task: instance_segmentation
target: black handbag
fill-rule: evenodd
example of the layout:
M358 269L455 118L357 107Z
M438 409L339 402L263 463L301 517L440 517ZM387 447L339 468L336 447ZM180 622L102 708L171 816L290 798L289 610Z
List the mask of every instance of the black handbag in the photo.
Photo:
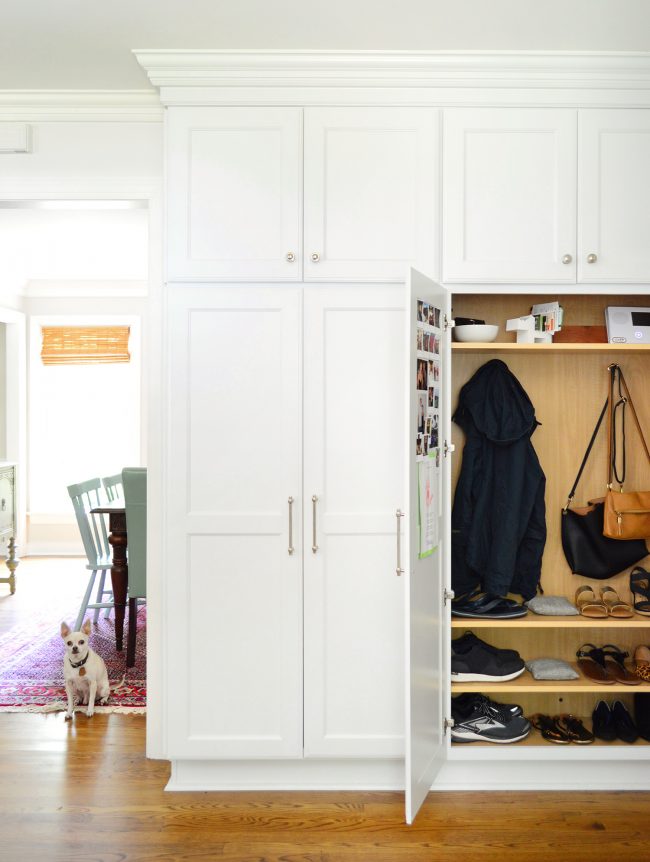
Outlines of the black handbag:
M644 539L618 540L603 536L604 510L604 499L590 501L588 506L572 509L571 505L577 487L608 407L609 398L605 403L598 420L561 517L561 537L564 554L573 574L597 580L610 578L635 564L649 554Z

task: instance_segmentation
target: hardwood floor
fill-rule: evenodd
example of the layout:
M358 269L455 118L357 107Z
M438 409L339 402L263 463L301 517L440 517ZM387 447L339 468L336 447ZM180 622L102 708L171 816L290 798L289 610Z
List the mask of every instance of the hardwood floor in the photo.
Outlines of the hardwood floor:
M475 793L431 794L412 828L404 825L402 793L165 793L169 764L144 758L144 717L117 715L78 716L66 724L62 714L45 715L2 713L0 717L0 860L42 859L46 862L210 862L490 862L507 859L517 862L598 862L650 860L650 793ZM6 620L22 612L17 602L12 611L0 593L0 631L6 631ZM19 580L19 593L23 589L23 612L27 607L28 586Z

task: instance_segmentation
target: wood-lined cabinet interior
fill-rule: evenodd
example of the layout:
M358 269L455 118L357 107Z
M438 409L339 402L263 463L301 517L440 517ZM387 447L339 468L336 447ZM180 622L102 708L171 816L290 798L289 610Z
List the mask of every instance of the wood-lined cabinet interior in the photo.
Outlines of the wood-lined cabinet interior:
M409 264L435 273L438 261L436 234L438 218L438 110L431 108L341 107L181 107L168 108L166 127L167 177L167 280L403 281Z
M541 296L455 295L453 315L481 317L501 327L497 342L489 344L453 344L453 404L457 402L459 389L490 358L502 359L521 383L533 403L539 424L531 439L546 477L546 514L548 535L543 558L541 584L546 595L561 595L573 602L576 588L588 582L597 592L605 583L614 587L622 599L631 601L628 571L604 582L572 575L561 550L560 516L608 391L607 365L616 361L624 370L643 428L650 431L650 400L647 396L647 382L650 371L650 346L597 344L516 345L513 333L505 332L505 319L527 312L533 303L545 300ZM577 649L585 643L615 645L630 654L630 664L637 644L650 644L650 619L637 614L632 620L589 620L581 616L549 617L529 613L525 618L508 621L455 619L451 621L452 638L470 629L493 646L517 649L525 660L547 657L559 658L575 665ZM481 691L500 702L520 703L526 714L570 712L582 717L590 728L592 712L598 700L623 700L633 716L632 697L635 692L650 692L650 685L597 684L583 677L569 681L536 681L528 671L516 679L505 683L451 683L451 696L466 691ZM603 495L607 478L606 432L601 431L576 494L574 506ZM605 307L612 304L613 298L603 295L559 297L565 313L565 325L603 325ZM627 426L628 486L632 489L649 487L650 470L632 422ZM462 462L463 433L453 424L453 437L458 455L453 460L453 483L454 487ZM552 747L534 730L524 744ZM638 297L616 297L616 304L644 304ZM637 747L648 745L640 740Z
M646 205L650 195L650 111L629 109L515 108L456 108L443 111L443 194L442 217L443 247L443 281L477 283L608 283L647 283L650 279L650 208Z

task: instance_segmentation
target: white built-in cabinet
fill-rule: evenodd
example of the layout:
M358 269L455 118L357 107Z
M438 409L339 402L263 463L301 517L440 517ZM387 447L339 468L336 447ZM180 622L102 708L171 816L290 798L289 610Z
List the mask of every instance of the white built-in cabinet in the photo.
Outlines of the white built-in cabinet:
M175 693L169 708L169 756L173 758L362 757L397 757L404 752L404 644L403 583L396 573L396 509L404 504L404 286L324 287L177 284L169 288L170 399L174 406L169 438L169 538L171 578L168 587L170 617L180 649L170 651L166 675Z
M650 192L650 117L647 110L603 109L537 108L462 108L443 111L443 281L458 283L547 283L648 282L650 275L650 209L647 204Z
M403 281L409 265L417 265L432 273L437 265L438 149L438 111L428 108L340 107L320 108L264 107L175 107L167 113L167 276L168 280Z

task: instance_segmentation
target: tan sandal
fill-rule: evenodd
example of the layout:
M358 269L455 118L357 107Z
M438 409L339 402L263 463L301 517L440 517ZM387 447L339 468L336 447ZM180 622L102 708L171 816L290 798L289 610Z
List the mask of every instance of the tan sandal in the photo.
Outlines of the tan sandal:
M647 682L650 682L650 650L646 645L641 645L636 648L634 655L634 658L636 666L636 673L639 678Z
M606 618L608 615L607 608L604 602L598 600L592 587L587 585L583 585L576 590L575 597L575 605L581 615L591 618Z
M614 618L627 619L634 617L634 612L630 604L621 600L616 591L610 586L605 586L600 589L601 598L606 608L608 615Z

